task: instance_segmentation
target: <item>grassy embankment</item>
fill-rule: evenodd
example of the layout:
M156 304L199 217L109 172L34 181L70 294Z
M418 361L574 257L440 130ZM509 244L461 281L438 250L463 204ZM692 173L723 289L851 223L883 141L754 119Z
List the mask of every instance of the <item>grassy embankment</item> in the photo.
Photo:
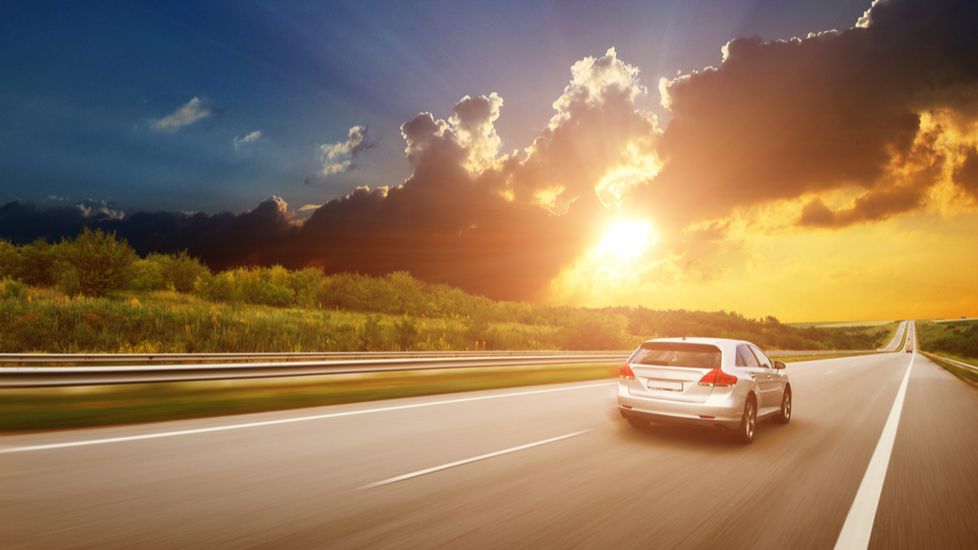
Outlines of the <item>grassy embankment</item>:
M921 349L928 357L953 374L967 381L978 383L978 371L969 369L940 359L941 356L974 365L978 370L978 321L974 320L952 322L917 322L918 336Z
M16 294L3 292L9 281L0 285L0 352L104 352L108 353L345 351L519 349L629 349L645 338L660 336L703 335L749 339L768 349L873 349L892 336L895 324L869 327L799 328L779 323L774 319L754 320L726 312L659 311L622 308L591 309L498 302L462 294L466 299L485 301L488 307L438 308L408 306L384 311L367 304L338 308L304 305L272 306L236 301L225 302L170 290L142 291L123 290L101 297L67 295L56 288L19 285Z
M2 390L0 402L0 431L36 430L157 421L257 412L446 393L609 378L616 375L617 365L576 364L560 366L532 367L507 367L492 369L455 369L451 370L328 376L300 378L143 384L76 388Z

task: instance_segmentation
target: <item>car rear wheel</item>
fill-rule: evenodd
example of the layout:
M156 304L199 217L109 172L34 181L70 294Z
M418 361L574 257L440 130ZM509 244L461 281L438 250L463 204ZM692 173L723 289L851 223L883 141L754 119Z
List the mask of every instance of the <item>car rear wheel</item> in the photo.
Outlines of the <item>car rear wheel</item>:
M757 416L757 409L756 402L752 394L746 402L740 426L736 435L736 439L743 444L750 444L754 439Z
M790 422L792 411L792 398L790 386L786 386L783 395L781 408L777 417L777 421L782 424L787 424Z

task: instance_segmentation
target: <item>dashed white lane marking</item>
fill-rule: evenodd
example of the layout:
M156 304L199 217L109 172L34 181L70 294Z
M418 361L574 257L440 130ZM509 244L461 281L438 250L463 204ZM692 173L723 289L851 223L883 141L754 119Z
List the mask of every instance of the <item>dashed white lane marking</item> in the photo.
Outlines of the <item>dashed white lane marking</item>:
M890 412L882 431L880 438L872 456L836 543L835 550L862 550L868 547L883 486L898 427L907 388L916 353L914 352L908 365Z
M216 432L310 421L412 409L433 406L439 406L470 402L568 391L614 385L618 382L600 382L553 388L509 392L503 393L389 406L270 420L236 424L214 426L201 428L96 439L61 442L57 443L0 448L0 454L18 453L127 442Z
M396 476L362 486L360 489L369 489L391 484L472 463L548 444L582 435L592 430L588 429L517 446L456 461Z

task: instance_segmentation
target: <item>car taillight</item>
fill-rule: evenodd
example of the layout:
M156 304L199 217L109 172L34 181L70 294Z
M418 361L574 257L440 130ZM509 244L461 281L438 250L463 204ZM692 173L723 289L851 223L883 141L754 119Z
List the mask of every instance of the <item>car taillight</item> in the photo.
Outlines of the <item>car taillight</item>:
M630 380L635 378L635 375L628 363L626 363L619 368L619 377L622 379Z
M724 372L721 369L717 368L707 372L700 380L698 384L713 387L720 387L733 386L737 381L737 377Z

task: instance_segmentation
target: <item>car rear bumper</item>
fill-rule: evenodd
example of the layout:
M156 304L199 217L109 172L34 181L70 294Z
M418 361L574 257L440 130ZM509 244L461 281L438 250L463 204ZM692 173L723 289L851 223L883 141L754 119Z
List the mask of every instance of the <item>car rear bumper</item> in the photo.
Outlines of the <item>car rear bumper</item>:
M627 386L619 384L618 395L619 412L626 417L644 418L654 422L687 424L714 427L736 428L740 425L743 409L744 398L738 398L738 391L733 391L711 395L704 403L693 403L661 400L634 396L629 393Z

